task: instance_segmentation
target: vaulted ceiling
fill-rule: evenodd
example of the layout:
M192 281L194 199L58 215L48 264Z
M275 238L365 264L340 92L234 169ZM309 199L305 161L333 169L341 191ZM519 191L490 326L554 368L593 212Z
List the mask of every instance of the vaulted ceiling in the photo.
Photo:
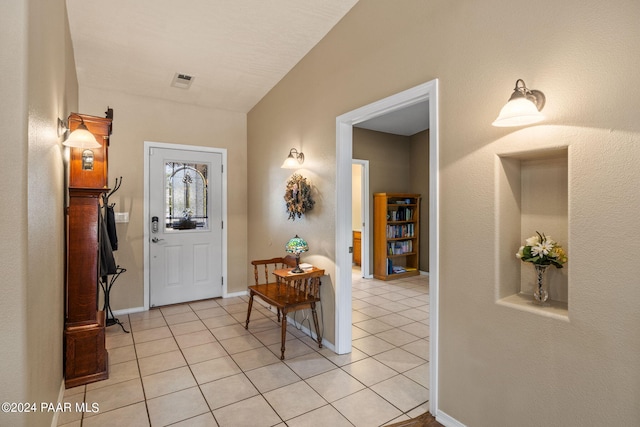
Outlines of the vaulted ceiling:
M356 4L357 0L105 0L66 0L79 85L113 91L118 91L207 107L247 112L297 64L335 25ZM192 76L189 89L171 86L176 73Z

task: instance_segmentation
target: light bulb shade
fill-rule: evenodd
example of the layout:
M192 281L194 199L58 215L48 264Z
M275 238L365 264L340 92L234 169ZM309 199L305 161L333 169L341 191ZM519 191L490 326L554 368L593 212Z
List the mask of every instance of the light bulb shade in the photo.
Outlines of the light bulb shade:
M536 123L541 121L545 118L540 112L544 106L546 101L545 95L541 91L528 89L522 79L518 79L513 92L509 100L501 110L497 118L491 125L498 127L506 127L521 126Z
M536 123L544 120L544 116L538 110L535 104L527 98L522 97L510 100L509 100L501 110L498 117L492 124L497 127L506 127L521 126Z
M309 250L308 243L297 235L295 237L289 240L285 247L286 252L298 255Z
M63 143L63 145L70 147L88 149L96 148L100 148L101 144L97 141L94 135L90 132L88 130L85 124L81 123L69 136Z
M297 160L290 154L285 160L282 165L281 168L289 169L293 169L299 166L299 164Z
M294 169L298 167L304 162L304 155L302 152L298 152L295 148L292 148L289 153L289 154L283 163L281 168L290 169Z

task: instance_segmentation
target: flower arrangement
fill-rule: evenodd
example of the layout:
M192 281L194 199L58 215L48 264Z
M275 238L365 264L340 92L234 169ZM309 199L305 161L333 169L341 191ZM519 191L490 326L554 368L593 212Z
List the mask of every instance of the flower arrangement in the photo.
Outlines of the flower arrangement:
M313 209L315 202L311 196L311 187L306 178L305 178L298 174L294 174L288 179L284 198L288 215L288 219L295 220L296 217L301 218L304 213Z
M525 262L530 262L536 265L553 265L558 268L562 268L564 263L568 260L567 255L563 248L554 241L543 233L535 232L538 234L526 239L524 246L521 246L515 256Z

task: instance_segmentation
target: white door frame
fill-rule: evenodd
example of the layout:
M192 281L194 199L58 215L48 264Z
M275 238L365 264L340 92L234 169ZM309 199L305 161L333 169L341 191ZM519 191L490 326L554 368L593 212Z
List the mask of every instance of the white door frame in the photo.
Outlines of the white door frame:
M439 270L439 147L438 116L438 79L430 81L336 117L336 204L337 208L336 221L336 273L335 348L338 355L351 352L351 334L352 322L351 255L349 251L351 240L352 216L351 169L353 150L353 125L378 116L428 100L430 130L429 134L430 170L429 219L429 243L430 253L429 260L430 324L430 412L435 415L438 410L438 378Z
M366 278L372 278L369 259L370 249L370 243L369 234L370 226L369 187L369 160L353 159L351 164L357 164L361 166L361 241L361 268L362 276Z
M151 148L176 149L174 150L217 153L221 154L223 171L222 176L222 212L221 214L223 223L222 234L222 267L223 287L222 294L223 298L227 296L227 286L228 282L227 277L227 231L228 227L227 216L227 150L222 148L216 148L157 142L148 141L144 141L144 191L143 214L143 223L144 267L144 310L149 310L150 306L150 272L149 267L150 245L150 228L149 207L150 203L149 184L149 153Z

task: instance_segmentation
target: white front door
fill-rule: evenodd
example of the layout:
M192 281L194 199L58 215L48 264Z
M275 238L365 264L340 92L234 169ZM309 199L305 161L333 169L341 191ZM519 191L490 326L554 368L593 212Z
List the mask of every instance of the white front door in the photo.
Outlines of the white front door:
M159 306L222 296L223 287L222 252L222 157L221 153L152 147L149 153L149 253L150 307Z

